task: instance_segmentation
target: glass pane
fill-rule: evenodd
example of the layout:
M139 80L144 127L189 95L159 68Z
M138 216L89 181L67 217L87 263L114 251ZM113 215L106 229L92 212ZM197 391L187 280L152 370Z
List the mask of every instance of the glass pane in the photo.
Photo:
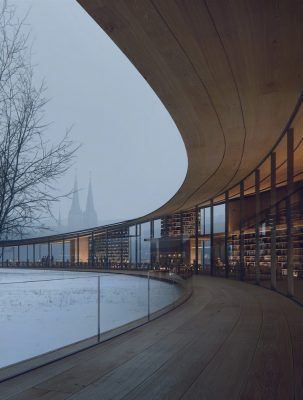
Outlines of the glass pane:
M150 319L156 317L160 310L162 311L167 311L175 306L178 299L182 294L182 289L180 285L176 284L176 278L175 274L170 274L165 275L162 280L157 277L157 279L152 279L152 274L149 283L149 307Z
M214 233L223 233L225 230L225 204L219 204L221 205L214 206Z
M96 335L97 331L97 282L95 276L76 277L78 273L47 271L32 271L24 270L7 270L1 271L0 288L0 303L3 310L0 314L0 351L1 355L0 362L0 368L50 351Z
M129 266L132 270L133 269L137 267L137 254L138 250L137 239L137 230L135 225L129 227Z
M211 207L208 207L203 209L204 211L204 215L203 219L204 223L204 230L202 234L206 235L210 234L211 228Z

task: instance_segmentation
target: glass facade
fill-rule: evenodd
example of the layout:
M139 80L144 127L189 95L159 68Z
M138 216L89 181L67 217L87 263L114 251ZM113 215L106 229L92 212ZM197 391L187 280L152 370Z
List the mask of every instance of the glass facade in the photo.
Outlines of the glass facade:
M303 301L303 200L303 133L301 129L303 118L301 107L297 106L296 110L278 142L264 160L245 179L214 198L190 210L182 210L170 215L165 215L158 219L131 221L74 233L17 241L2 242L1 262L3 266L79 267L106 269L133 269L173 271L184 275L194 273L233 278L250 282L274 289Z

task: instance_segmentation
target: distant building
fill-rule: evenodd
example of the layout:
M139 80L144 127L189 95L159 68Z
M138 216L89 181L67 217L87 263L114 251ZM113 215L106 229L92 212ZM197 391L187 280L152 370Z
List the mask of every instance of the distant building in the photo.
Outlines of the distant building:
M98 226L98 217L94 205L91 177L89 179L89 183L85 210L83 212L80 206L78 185L77 176L75 179L74 186L72 202L71 207L68 214L68 224L66 228L67 231L72 231Z
M97 214L94 207L93 194L92 188L91 177L90 176L89 182L89 186L88 190L86 206L85 210L83 214L83 224L87 227L93 227L97 225L98 225L98 219Z

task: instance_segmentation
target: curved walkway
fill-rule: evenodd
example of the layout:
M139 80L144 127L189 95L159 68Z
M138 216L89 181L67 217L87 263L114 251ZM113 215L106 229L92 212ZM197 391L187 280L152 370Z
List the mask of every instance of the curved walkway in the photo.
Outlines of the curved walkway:
M0 399L20 400L51 399L93 400L122 399L225 399L303 399L303 308L283 296L268 290L248 284L216 278L204 277L194 277L194 294L189 301L170 313L140 328L80 353L0 384Z

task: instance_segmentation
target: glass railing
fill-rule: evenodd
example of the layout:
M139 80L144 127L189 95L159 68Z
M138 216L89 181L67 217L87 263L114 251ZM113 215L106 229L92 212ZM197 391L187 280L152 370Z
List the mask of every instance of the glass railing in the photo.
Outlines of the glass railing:
M0 275L0 381L67 355L89 347L146 323L174 308L191 295L191 279L185 280L172 273L143 272L130 274L118 273L75 272L21 269L2 269Z

